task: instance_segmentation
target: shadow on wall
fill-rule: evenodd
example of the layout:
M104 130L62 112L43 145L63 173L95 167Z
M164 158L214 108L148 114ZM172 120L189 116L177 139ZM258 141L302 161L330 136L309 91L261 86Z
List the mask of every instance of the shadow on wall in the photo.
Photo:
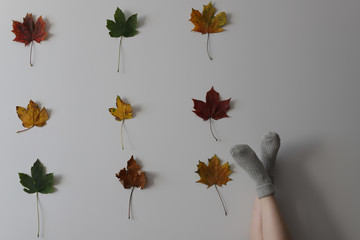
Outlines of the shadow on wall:
M310 139L309 140L288 144L282 146L280 152L276 167L276 174L277 178L275 183L277 194L278 203L287 224L290 229L293 240L335 240L344 239L339 228L336 223L336 219L333 219L332 209L327 207L326 203L326 199L321 193L321 186L317 186L316 180L309 173L308 169L312 169L312 157L321 150L322 140ZM322 169L319 169L319 174L321 174Z

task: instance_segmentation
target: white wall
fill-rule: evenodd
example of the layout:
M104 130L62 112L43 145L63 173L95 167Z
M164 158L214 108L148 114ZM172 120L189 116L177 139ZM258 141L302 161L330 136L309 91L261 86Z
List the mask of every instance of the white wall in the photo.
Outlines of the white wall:
M232 160L228 150L236 143L247 143L258 152L260 136L268 130L276 131L283 137L277 168L277 187L279 203L295 239L358 239L360 232L358 225L360 212L359 169L360 77L360 0L252 1L223 0L214 2L216 9L227 13L229 21L225 32L211 36L211 45L214 61L209 61L205 52L206 37L190 31L193 27L189 21L191 8L200 9L207 1L132 0L112 1L64 0L60 1L24 0L2 0L0 11L0 100L1 116L0 239L35 239L36 227L36 213L35 196L26 194L19 182L17 172L28 172L37 157L58 177L57 193L41 196L44 239L58 240L69 239L211 239L248 239L254 187L247 175ZM233 169L232 181L221 190L230 214L225 217L215 189L196 183L198 176L194 173L198 160L207 161L215 152L224 162L229 161ZM31 68L28 63L30 48L13 41L12 20L21 20L27 12L43 16L49 26L50 38L35 48L35 66ZM212 139L208 124L193 114L191 98L203 99L212 85L224 99L232 97L232 108L229 112L230 118L217 121L214 126L222 141L217 143ZM127 16L138 12L140 26L138 35L123 41L125 68L123 73L116 73L118 40L109 38L105 20L112 17L117 6L124 10ZM150 184L147 189L135 191L133 200L134 220L127 220L127 207L130 191L124 189L115 177L115 172L123 168L132 153L147 172ZM47 126L16 135L22 127L14 106L26 106L30 98L49 109L51 114ZM125 150L121 150L120 126L107 111L114 106L116 95L122 96L134 106L136 118L126 121Z

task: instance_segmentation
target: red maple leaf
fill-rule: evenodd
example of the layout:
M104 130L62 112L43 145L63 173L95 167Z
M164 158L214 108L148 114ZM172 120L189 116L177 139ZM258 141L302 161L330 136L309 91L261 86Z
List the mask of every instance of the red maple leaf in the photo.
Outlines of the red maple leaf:
M25 18L23 18L23 23L16 21L13 20L13 28L12 32L17 36L12 40L15 41L20 42L25 44L25 46L30 45L28 44L32 43L31 47L30 58L30 64L32 67L31 60L31 54L33 45L33 41L40 43L46 38L47 34L45 31L45 23L43 20L42 16L39 17L35 24L34 22L32 14L27 14Z
M210 127L212 134L214 137L216 141L218 141L216 137L214 135L212 130L211 119L217 120L223 118L228 117L227 112L230 108L230 102L231 98L224 100L220 101L220 97L218 92L215 91L213 87L207 92L206 97L206 102L204 102L200 100L192 99L194 103L194 113L205 121L210 119Z

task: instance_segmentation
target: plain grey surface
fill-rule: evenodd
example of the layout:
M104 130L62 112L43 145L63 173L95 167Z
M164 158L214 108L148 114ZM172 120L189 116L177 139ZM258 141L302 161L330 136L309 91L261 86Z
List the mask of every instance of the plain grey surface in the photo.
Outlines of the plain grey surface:
M283 140L276 169L277 179L277 197L295 240L311 239L354 240L359 238L360 202L359 182L360 86L360 0L252 1L225 0L213 2L216 9L228 13L229 24L223 27L226 31L211 36L210 43L214 60L210 61L206 54L206 36L189 31L194 27L189 21L191 8L200 9L207 1L132 0L88 1L3 0L0 10L0 107L1 111L0 142L1 147L0 202L0 239L36 239L36 200L22 191L17 172L28 172L37 157L58 177L57 193L41 196L43 238L52 240L75 239L115 239L187 239L248 239L252 204L255 194L253 183L232 160L228 150L235 144L248 144L259 154L260 137L269 130L278 132ZM34 68L29 67L29 48L13 41L12 20L21 20L28 11L43 16L49 26L50 38L35 47ZM232 182L220 189L228 208L229 214L226 218L215 190L197 183L198 177L195 173L197 161L206 161L215 154L233 167ZM212 85L224 99L231 98L230 118L215 121L214 128L221 141L216 143L211 135L208 122L204 122L192 112L192 98L203 99ZM139 35L123 41L123 73L116 73L118 40L109 38L105 20L112 18L116 7L124 9L126 15L138 13L140 25ZM123 189L115 176L133 154L149 176L149 188L134 192L133 204L134 220L127 220L127 205L130 192ZM22 127L14 106L26 106L30 99L49 109L50 118L46 127L33 129L23 134L16 134ZM125 151L121 150L120 125L108 112L108 108L115 106L116 95L120 95L134 106L136 116L125 124Z

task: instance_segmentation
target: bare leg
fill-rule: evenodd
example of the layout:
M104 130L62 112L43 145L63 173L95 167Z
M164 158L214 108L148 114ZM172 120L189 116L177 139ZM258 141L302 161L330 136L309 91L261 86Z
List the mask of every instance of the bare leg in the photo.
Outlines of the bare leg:
M251 240L291 240L290 234L285 224L273 195L275 191L270 178L266 170L254 151L247 145L234 145L230 151L237 164L244 169L255 182L258 199L255 200L251 226ZM268 134L270 139L264 139L262 142L263 157L266 157L266 162L273 167L276 155L280 145L278 135L274 133Z
M281 215L279 208L273 195L271 195L260 199L261 211L262 218L263 234L263 240L291 240L290 234Z
M260 201L256 195L254 202L254 206L252 214L251 226L250 233L250 239L253 240L263 240L263 234L262 217L261 206Z

